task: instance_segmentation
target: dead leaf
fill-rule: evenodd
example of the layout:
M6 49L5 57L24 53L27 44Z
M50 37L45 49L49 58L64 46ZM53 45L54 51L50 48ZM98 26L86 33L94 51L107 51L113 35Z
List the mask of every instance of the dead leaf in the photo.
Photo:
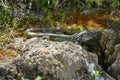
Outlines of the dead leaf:
M4 58L3 53L2 55L3 51L1 49L0 51L0 60L3 60Z

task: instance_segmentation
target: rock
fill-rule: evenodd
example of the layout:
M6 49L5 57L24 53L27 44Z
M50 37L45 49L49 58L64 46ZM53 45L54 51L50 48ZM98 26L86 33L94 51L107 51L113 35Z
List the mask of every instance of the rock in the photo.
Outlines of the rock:
M86 50L93 53L97 54L99 63L99 66L100 64L102 68L104 65L103 61L104 63L104 58L103 60L104 56L102 50L102 48L100 44L101 34L102 36L102 31L100 30L96 30L94 31L84 31L80 33L75 35L76 39L75 37L75 42L76 40L79 45L80 45Z
M119 73L120 65L120 58L119 53L120 48L119 45L115 45L119 43L120 43L120 37L119 28L118 30L113 28L109 28L102 31L85 31L81 33L76 34L60 42L56 41L50 41L50 40L49 36L44 36L41 38L36 38L36 37L29 39L28 40L24 42L22 38L20 40L19 38L15 39L14 43L8 45L7 48L10 49L18 50L22 52L22 54L14 60L9 62L9 64L6 64L6 61L4 66L1 66L4 62L0 62L0 75L0 79L4 80L13 79L19 80L28 78L31 80L33 80L38 76L42 77L45 80L116 80L112 78L106 73L106 72L102 70L102 68L106 70L108 69L109 74L119 80L120 76L119 77L120 71ZM74 44L76 42L79 44ZM12 63L15 61L14 65ZM14 68L11 68L11 64L12 66ZM90 53L93 52L95 53ZM94 73L97 72L99 73Z
M0 80L21 80L19 76L18 77L19 74L17 70L15 65L11 63L13 62L11 61L7 62L3 61L5 62L0 62Z
M108 25L107 29L112 29L119 33L120 29L120 20L109 20L107 21Z
M18 71L21 72L24 78L29 78L27 79L34 80L37 76L41 76L43 80L95 80L95 78L98 80L102 80L100 79L107 80L116 80L112 78L108 75L108 74L104 72L98 64L98 59L96 55L97 54L93 54L83 49L82 47L71 42L66 41L60 42L54 41L44 40L40 38L32 38L28 40L25 43L26 49L22 52L24 52L22 56L19 57L16 61L16 66ZM96 68L97 69L99 73L100 71L100 76L97 77L102 77L100 78L96 78L95 73L94 73Z
M110 74L117 79L120 80L120 44L119 44L115 46L115 50L114 54L113 54L111 59L115 60L114 61L114 62L108 69L109 74Z
M120 37L118 31L117 33L114 29L108 28L110 29L104 29L106 30L102 31L102 35L100 41L100 43L102 50L104 58L104 65L105 67L103 68L107 69L113 62L109 62L109 60L111 57L111 56L114 52L114 46L118 44L119 42L120 44Z
M120 27L116 26L111 26L106 29L102 31L84 31L81 33L77 34L78 36L76 40L80 41L79 42L82 46L82 47L88 51L96 53L98 57L99 63L103 69L107 71L107 68L110 75L111 74L114 77L118 79L120 78L119 73L120 75L119 69L120 69L119 65L120 67L120 54L119 56L120 50L119 44L120 42ZM109 67L109 70L108 68Z
M117 53L117 57L116 60L120 60L120 44L117 44L115 47L115 52Z
M100 42L102 50L104 53L104 64L106 71L108 71L109 74L114 77L118 80L120 80L120 69L119 71L120 67L119 68L120 64L120 25L119 27L120 22L118 21L111 21L109 22L110 24L106 29L102 31L102 34Z

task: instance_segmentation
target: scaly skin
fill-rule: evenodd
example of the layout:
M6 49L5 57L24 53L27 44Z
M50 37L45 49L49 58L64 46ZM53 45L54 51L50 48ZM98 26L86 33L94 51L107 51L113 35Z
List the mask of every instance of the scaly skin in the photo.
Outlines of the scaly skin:
M51 40L55 40L55 41L73 41L73 39L75 39L75 38L73 38L74 37L74 35L65 35L65 34L61 34L60 31L57 30L54 30L52 31L52 29L47 29L47 28L31 28L31 29L29 29L26 31L26 34L27 34L28 38L31 38L31 37L42 37L42 36L49 36ZM55 33L54 32L55 32ZM75 41L75 40L74 41Z

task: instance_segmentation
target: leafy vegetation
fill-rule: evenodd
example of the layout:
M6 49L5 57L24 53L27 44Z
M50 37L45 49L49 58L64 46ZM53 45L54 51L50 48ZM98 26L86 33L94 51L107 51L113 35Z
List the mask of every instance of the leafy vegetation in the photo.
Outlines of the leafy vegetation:
M38 77L34 80L42 80L42 79L40 76L36 76Z
M94 27L98 26L106 26L105 23L107 19L116 19L119 15L119 11L115 9L119 9L120 5L120 1L118 0L96 0L16 0L18 1L12 0L0 0L1 5L0 6L0 29L2 34L2 30L6 35L1 34L0 38L2 38L1 40L4 41L8 40L11 38L22 36L24 36L24 32L27 28L32 27L36 27L42 25L54 27L57 27L62 28L62 29L71 33L72 31L75 32L77 31L78 32L84 29L85 28L79 28L82 26L90 26ZM112 13L115 16L110 17ZM4 40L3 38L4 36L5 38ZM20 32L22 31L23 33ZM98 18L99 16L99 20ZM100 10L102 11L99 11ZM99 12L101 13L98 13Z
M118 0L108 0L110 1L102 0L27 0L23 1L19 0L16 1L12 0L5 1L1 0L1 4L2 4L0 7L1 11L0 12L0 28L6 27L6 26L10 27L14 25L10 25L10 22L13 20L13 17L15 18L17 18L13 16L15 16L20 17L18 18L23 18L27 16L29 16L27 17L30 18L32 17L28 15L31 14L33 14L29 11L35 12L39 14L43 15L41 19L41 21L43 24L56 25L56 23L59 24L59 22L64 21L62 22L67 21L75 17L74 16L76 13L77 15L77 16L86 14L89 15L92 10L90 10L94 8L98 9L97 8L105 9L112 8L110 9L115 8L113 9L118 8L120 7L120 1ZM13 22L11 24L14 24L14 20ZM37 15L33 16L34 17ZM27 13L27 15L25 14ZM21 16L22 15L24 16Z
M98 77L102 76L101 75L99 71L95 68L95 70L93 72L94 75Z
M9 24L11 20L11 17L10 12L11 12L9 8L6 8L0 7L1 11L0 12L0 29L7 26L9 27L8 23Z

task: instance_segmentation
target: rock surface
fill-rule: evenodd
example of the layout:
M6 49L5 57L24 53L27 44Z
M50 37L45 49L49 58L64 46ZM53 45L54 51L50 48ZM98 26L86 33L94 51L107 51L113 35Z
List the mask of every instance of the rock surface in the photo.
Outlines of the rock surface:
M112 78L102 70L98 64L98 60L96 55L89 52L83 49L82 47L71 42L65 42L67 41L61 42L55 42L47 40L44 40L40 38L33 38L25 42L26 44L24 49L24 53L20 58L16 60L16 64L17 70L21 72L24 78L28 78L31 80L35 79L39 74L44 80L115 80ZM94 72L95 72L95 69L97 69L100 75L101 76L96 76Z
M115 46L115 51L111 58L111 61L114 62L108 69L109 74L110 74L118 80L120 80L120 44L119 44Z
M12 48L12 49L21 51L22 55L8 62L0 62L0 79L5 80L21 80L25 78L29 78L30 80L34 80L37 76L41 76L44 80L119 80L120 78L120 44L119 46L120 40L120 32L119 28L115 28L111 27L113 28L109 28L102 31L85 31L79 34L75 35L74 39L69 38L72 39L70 43L68 39L68 41L64 41L60 42L56 41L51 41L50 42L49 37L35 38L28 39L28 40L24 42L23 39L15 39L14 43L8 45L8 48ZM102 68L106 70L106 72L108 68L108 72L112 77L110 77ZM71 42L77 42L79 44L75 44ZM116 78L116 79L111 78L113 77ZM98 71L98 73L94 72ZM95 52L93 53L90 52Z
M119 43L120 43L120 38L119 33L112 29L105 29L102 33L101 41L101 45L103 52L104 50L105 57L106 61L105 59L105 64L108 64L108 60L111 54L112 55L114 51L114 46ZM110 61L109 63L111 64Z
M84 44L88 49L84 48L87 50L91 52L95 52L93 53L97 54L99 63L104 70L109 72L109 74L110 74L117 79L120 79L120 55L119 56L120 52L120 25L119 27L120 23L120 22L114 21L110 22L110 23L109 27L108 27L102 31L95 31L91 32L94 34L88 36L94 37L90 39L92 40L90 41L88 41L84 39L85 40L82 46L84 47ZM90 44L91 45L86 45L86 44ZM90 50L89 49L92 49L92 51ZM84 37L87 38L87 36ZM93 36L95 35L96 37ZM96 47L98 48L93 48ZM99 46L96 46L97 45Z

